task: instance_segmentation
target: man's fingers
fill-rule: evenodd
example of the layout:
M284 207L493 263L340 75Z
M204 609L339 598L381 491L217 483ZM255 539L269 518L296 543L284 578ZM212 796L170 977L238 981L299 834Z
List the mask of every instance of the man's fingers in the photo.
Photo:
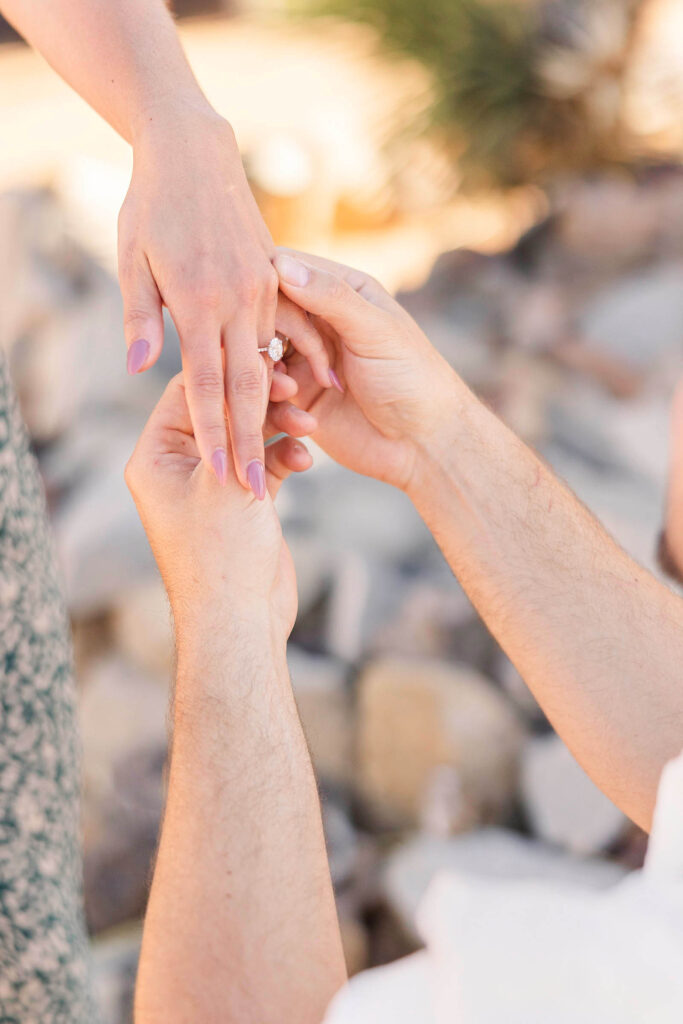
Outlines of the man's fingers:
M242 485L250 489L260 501L265 497L266 489L262 430L267 400L267 370L265 361L258 352L256 327L246 317L225 327L226 377L226 390L231 441L237 475Z
M274 367L269 398L270 402L279 402L288 400L292 398L297 394L298 388L297 382L285 371L283 363L279 363Z
M401 310L400 306L378 281L361 270L312 254L305 253L292 249L282 247L277 250L282 255L289 256L311 267L330 273L346 282L351 288L369 302L388 312L393 313Z
M150 367L157 359L163 347L163 327L162 304L158 289L144 254L130 254L120 258L119 265L119 274L124 310L124 332L127 348L127 367L129 374L136 374Z
M187 403L182 373L172 378L151 414L139 438L134 451L126 467L125 476L126 482L133 495L144 480L149 466L156 456L169 452L182 453L191 457L198 455L193 435L193 430Z
M344 279L329 272L305 263L288 254L277 254L274 264L279 275L281 291L302 309L321 317L344 338L345 343L353 350L355 338L366 336L372 331L372 322L382 315L378 309L359 295Z
M300 409L288 402L270 403L266 423L266 433L268 438L281 432L295 437L305 437L315 432L319 426L316 417L302 409Z
M303 472L310 468L313 462L311 455L302 443L288 436L273 444L266 449L266 473L267 487L270 497L274 499L283 481L293 472Z
M222 485L226 484L228 473L228 461L224 382L220 337L220 333L214 326L193 324L189 329L178 324L183 359L185 391L199 451L206 466L211 468Z
M276 324L280 333L288 337L296 350L308 361L315 379L322 387L329 388L333 382L330 377L330 364L329 357L322 338L306 313L290 299L281 294L278 304Z

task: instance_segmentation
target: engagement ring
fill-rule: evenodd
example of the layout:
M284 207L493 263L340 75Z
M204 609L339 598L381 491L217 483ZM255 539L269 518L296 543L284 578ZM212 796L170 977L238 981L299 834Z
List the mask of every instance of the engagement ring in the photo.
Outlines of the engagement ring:
M274 336L267 346L258 348L259 353L265 353L276 363L282 359L290 342L289 338L284 337Z

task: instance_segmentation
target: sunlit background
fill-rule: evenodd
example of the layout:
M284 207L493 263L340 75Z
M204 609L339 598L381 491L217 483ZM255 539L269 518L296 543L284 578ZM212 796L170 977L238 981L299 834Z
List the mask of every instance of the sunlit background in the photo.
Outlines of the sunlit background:
M683 363L683 0L336 0L245 3L177 3L182 39L205 92L236 129L253 189L275 239L361 266L398 292L433 340L476 391L549 460L630 552L652 569L665 485L668 400ZM397 492L341 470L317 450L315 468L283 490L279 506L300 576L300 614L289 650L293 682L322 790L326 831L350 970L391 960L420 945L413 923L414 909L436 867L506 878L546 875L608 886L642 861L646 840L590 783L550 728L521 679L481 623L411 507ZM122 469L155 398L180 361L172 325L159 367L133 381L127 377L115 263L116 219L131 173L130 150L36 55L0 27L0 333L43 473L72 613L84 743L84 836L87 915L94 942L100 995L108 1024L126 1023L161 803L168 691L173 669L171 628L163 590L123 479Z

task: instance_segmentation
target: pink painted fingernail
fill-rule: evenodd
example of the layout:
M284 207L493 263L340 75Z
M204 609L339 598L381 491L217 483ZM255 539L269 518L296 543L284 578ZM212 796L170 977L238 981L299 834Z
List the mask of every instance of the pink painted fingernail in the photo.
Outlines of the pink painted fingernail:
M212 456L211 463L216 476L220 485L225 487L227 480L227 455L224 449L220 448L215 450Z
M287 255L281 254L276 257L275 266L281 279L285 282L298 287L303 287L308 283L310 276L308 268L303 264L297 260Z
M127 372L131 375L138 374L146 362L149 356L150 348L149 342L144 339L138 339L131 344L128 350L127 357Z
M329 373L329 377L332 384L339 392L343 394L345 390L338 376L334 370L330 368Z
M264 500L266 492L266 482L264 464L258 460L254 460L247 466L247 477L250 488L258 500Z

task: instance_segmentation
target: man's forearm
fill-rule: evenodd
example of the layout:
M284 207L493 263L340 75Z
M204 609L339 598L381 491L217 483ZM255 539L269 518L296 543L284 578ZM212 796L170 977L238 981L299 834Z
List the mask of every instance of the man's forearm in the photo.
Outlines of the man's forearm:
M226 617L225 629L205 632L180 648L168 798L145 928L136 1002L136 1024L172 1024L189 1021L319 1024L332 996L345 980L345 970L323 835L316 785L290 687L284 650L273 658L268 647L267 622L260 630L254 623L237 629Z
M639 824L649 827L661 768L683 747L683 603L624 553L552 472L462 386L455 386L451 420L440 437L425 440L411 492L417 506L470 597L581 764L603 790Z
M208 106L183 53L173 22L162 0L48 0L0 0L0 11L70 85L128 141L132 142L145 119L155 116L155 111L185 103Z

